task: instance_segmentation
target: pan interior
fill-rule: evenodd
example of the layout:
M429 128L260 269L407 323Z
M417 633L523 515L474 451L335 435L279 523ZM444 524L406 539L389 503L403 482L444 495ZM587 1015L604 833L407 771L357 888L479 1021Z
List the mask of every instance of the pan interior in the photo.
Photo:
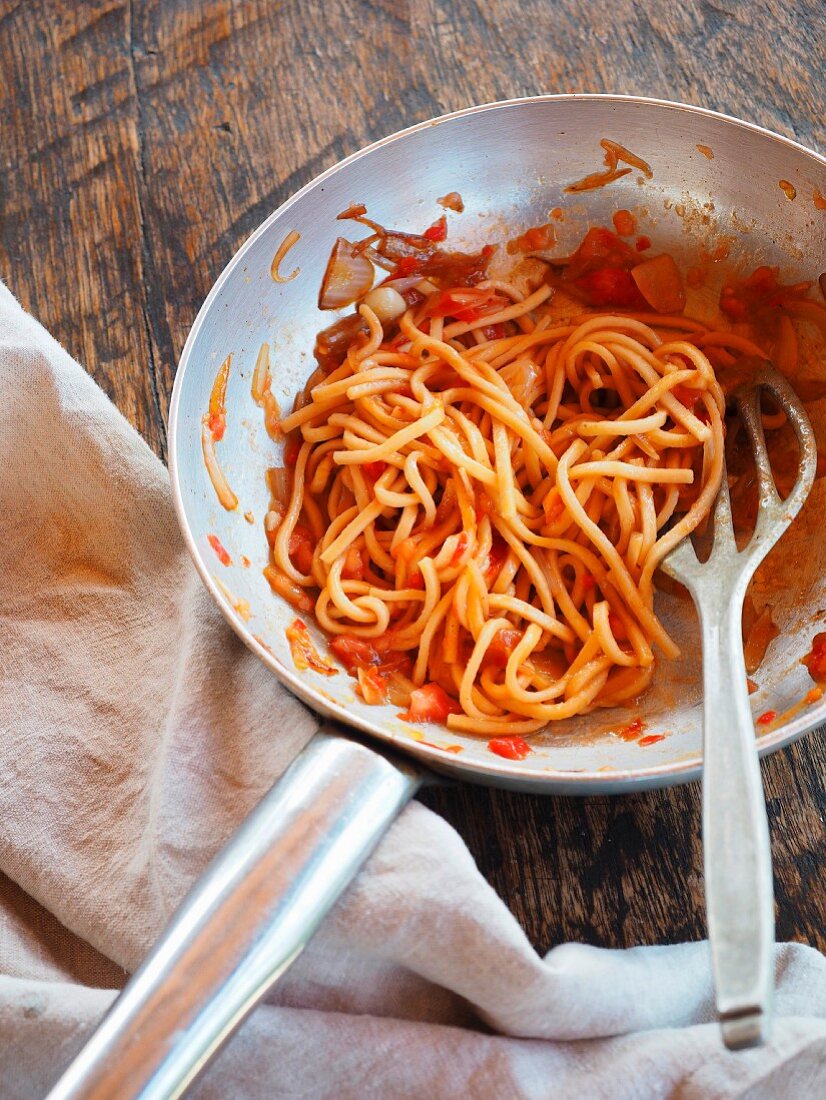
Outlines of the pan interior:
M533 739L535 751L525 762L499 760L487 750L486 741L404 722L393 707L369 707L359 699L346 672L330 677L295 671L284 635L296 612L273 594L262 574L268 553L262 523L269 503L264 470L282 462L249 391L260 343L270 342L274 394L285 410L313 369L312 349L316 333L332 321L316 307L318 289L332 244L343 228L335 215L354 202L363 202L378 222L403 229L423 229L442 212L435 199L451 191L461 192L466 212L450 218L450 246L471 249L542 223L557 205L566 212L559 234L560 255L574 247L588 224L610 224L613 211L626 208L636 215L639 232L690 265L704 250L726 252L717 280L733 265L779 264L784 282L818 278L826 255L826 214L811 201L816 188L826 193L826 161L764 131L707 112L650 101L609 97L548 97L476 109L414 128L349 159L311 184L271 216L229 264L198 315L181 359L170 420L172 478L179 515L200 573L237 632L288 685L316 708L428 759L437 768L462 772L468 778L544 790L611 791L679 782L696 776L701 745L701 663L698 633L692 603L661 593L656 610L683 650L678 662L659 661L653 687L636 710L601 711L553 726ZM781 631L755 678L760 688L752 698L755 716L771 709L783 714L813 686L800 661L826 613L826 541L819 537L826 479L817 481L804 510L761 568L753 589L758 606L768 601ZM232 513L220 507L204 467L200 440L201 420L217 370L231 352L226 435L218 447L219 459L240 504ZM565 194L564 185L600 168L603 137L614 139L650 163L652 180L635 171L608 187L585 194ZM773 750L823 719L826 706L815 704L761 738L761 749ZM270 275L271 261L281 241L293 230L301 235L282 267L300 269L295 279L277 284ZM638 714L663 740L645 747L622 739L616 732ZM690 302L689 313L711 315L716 288L710 284ZM826 400L808 406L816 432L826 440ZM207 540L217 534L233 564L222 566ZM790 201L779 180L792 182L798 198Z

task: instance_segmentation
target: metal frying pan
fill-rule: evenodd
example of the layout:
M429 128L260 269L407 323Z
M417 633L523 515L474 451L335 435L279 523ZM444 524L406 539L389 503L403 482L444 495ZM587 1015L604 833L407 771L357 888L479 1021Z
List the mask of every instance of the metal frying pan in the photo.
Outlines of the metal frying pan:
M551 95L473 108L410 128L348 158L313 181L268 218L230 262L204 303L183 350L170 413L170 470L180 524L199 573L234 630L285 685L331 721L255 811L200 881L94 1037L52 1093L51 1097L178 1096L300 950L423 777L417 763L458 778L540 793L621 793L685 782L700 775L702 718L696 626L690 606L664 596L657 607L685 653L674 665L661 664L643 709L650 730L668 735L645 749L611 734L628 721L628 712L605 711L555 726L535 739L536 751L523 762L493 757L485 742L432 727L425 735L399 718L396 708L366 706L345 674L329 678L294 670L284 633L296 612L273 594L262 574L267 549L261 524L269 499L263 471L279 461L249 391L256 354L264 339L274 348L273 391L284 409L311 372L314 336L331 321L315 304L330 248L342 229L334 216L354 201L365 203L375 220L398 228L423 228L440 212L435 199L457 189L465 201L465 214L451 219L451 244L468 249L545 220L551 207L565 209L559 252L575 244L587 224L606 223L620 207L634 211L640 232L690 263L705 249L732 262L777 264L793 279L816 279L826 264L826 213L812 201L816 190L826 194L826 158L765 130L698 108L632 97ZM785 712L812 684L799 663L816 628L808 611L826 607L826 551L818 532L824 482L818 482L802 514L757 577L757 594L770 599L783 632L763 662L754 710ZM219 459L241 504L230 514L220 507L203 465L199 428L218 366L230 351L234 356L227 397L228 424ZM600 167L603 137L617 141L652 164L653 180L632 173L608 188L569 196L563 187ZM826 718L826 699L776 726L758 742L762 754L785 746ZM293 230L301 234L283 269L301 268L295 280L276 284L269 271L280 242ZM207 540L215 533L237 562L249 557L252 567L220 566ZM794 579L794 590L773 586L772 560ZM691 302L694 312L712 309L713 285ZM370 735L370 748L333 725L336 721ZM236 611L241 599L252 609L248 621ZM817 430L819 405L810 412Z

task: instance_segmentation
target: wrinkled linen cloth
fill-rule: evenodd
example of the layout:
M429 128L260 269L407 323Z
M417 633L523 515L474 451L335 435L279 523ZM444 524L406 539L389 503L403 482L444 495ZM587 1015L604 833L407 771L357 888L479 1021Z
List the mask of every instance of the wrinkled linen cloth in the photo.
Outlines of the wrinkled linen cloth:
M285 690L231 632L197 579L176 525L165 469L89 377L0 284L0 521L2 525L0 703L0 904L0 1098L41 1098L92 1030L126 978L144 956L194 879L317 728L317 718ZM506 907L483 880L460 837L440 818L414 802L398 820L306 950L191 1091L200 1098L501 1098L818 1097L826 1095L826 959L803 944L777 947L777 1020L770 1046L736 1055L725 1051L714 1021L707 943L613 951L566 943L539 957Z

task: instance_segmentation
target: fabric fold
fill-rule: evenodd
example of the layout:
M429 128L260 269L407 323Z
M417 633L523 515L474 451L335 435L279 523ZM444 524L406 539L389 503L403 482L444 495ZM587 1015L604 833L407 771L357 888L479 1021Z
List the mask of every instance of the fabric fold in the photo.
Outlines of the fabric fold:
M232 633L198 581L177 528L165 470L91 379L0 285L0 514L3 526L0 613L4 640L0 668L0 822L0 888L0 1096L41 1097L105 1011L124 975L138 965L195 878L320 725L316 716L281 686ZM192 1095L256 1100L260 1097L713 1097L769 1095L778 1082L795 1082L795 1096L822 1096L826 1086L826 959L800 944L778 947L777 1025L771 1045L735 1056L724 1051L715 1025L707 944L688 944L614 951L567 943L540 958L507 908L483 879L456 831L415 802L404 811L305 951L197 1085Z

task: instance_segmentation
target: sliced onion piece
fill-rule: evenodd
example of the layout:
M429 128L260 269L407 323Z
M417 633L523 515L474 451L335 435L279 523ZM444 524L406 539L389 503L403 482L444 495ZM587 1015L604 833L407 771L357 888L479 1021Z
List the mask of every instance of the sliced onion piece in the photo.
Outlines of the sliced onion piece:
M655 311L663 314L681 313L685 306L686 298L682 276L672 256L666 253L639 264L631 270L631 276L644 298Z
M321 310L333 310L342 308L352 304L370 290L374 276L374 268L369 259L357 251L352 243L341 237L336 240L329 259L320 290L318 303Z
M267 480L271 495L274 501L286 508L290 502L292 491L291 485L292 479L291 471L285 467L270 467L267 471Z

